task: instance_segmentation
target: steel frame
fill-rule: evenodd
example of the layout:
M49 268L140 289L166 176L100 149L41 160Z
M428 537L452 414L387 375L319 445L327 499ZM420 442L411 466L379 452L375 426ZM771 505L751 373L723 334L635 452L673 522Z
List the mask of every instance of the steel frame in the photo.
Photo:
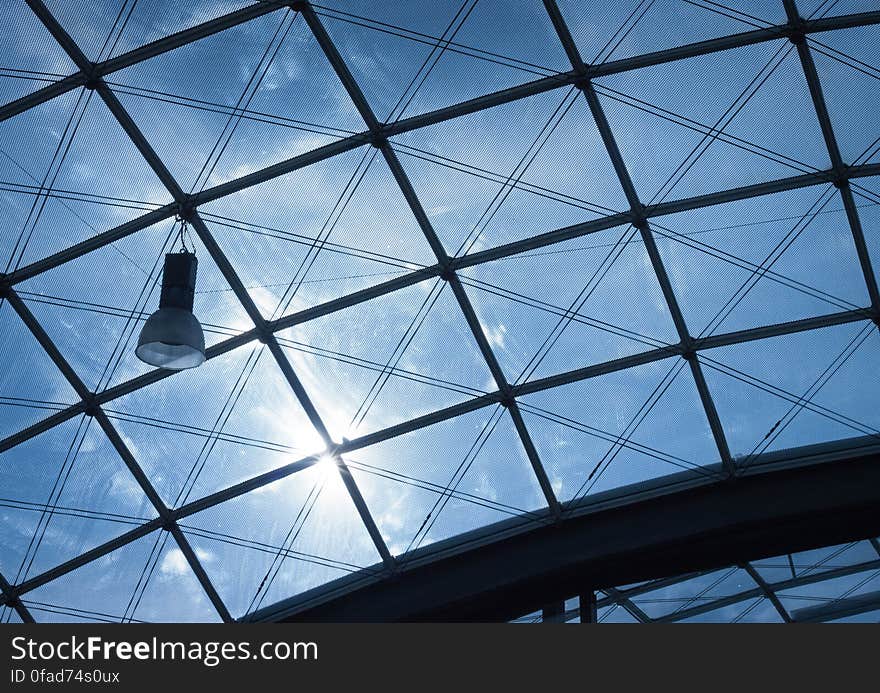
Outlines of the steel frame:
M353 575L258 611L249 621L509 620L581 593L585 584L609 595L596 601L599 608L620 603L639 621L678 621L734 604L830 579L878 569L880 557L828 570L805 571L802 575L762 586L753 576L754 586L733 595L717 598L653 619L638 608L638 597L710 572L774 556L876 537L880 530L880 494L873 482L880 477L880 444L869 448L845 447L813 464L777 467L736 479L648 493L613 506L596 503L583 507L580 516L566 514L561 523L512 526L505 533L499 525L473 534L466 546L450 544L403 571L394 582ZM796 460L813 457L814 452L806 449L790 452ZM614 587L649 580L634 587Z
M398 569L342 456L347 453L489 405L506 406L547 502L548 520L559 520L564 505L557 500L516 401L519 396L674 356L686 358L728 479L738 475L696 353L702 350L855 321L880 319L880 295L849 183L849 179L880 174L880 164L849 165L842 160L805 37L809 34L880 23L880 10L809 21L800 18L793 0L783 0L789 20L785 24L594 65L585 64L554 0L543 2L573 69L388 124L379 122L310 3L265 0L98 63L92 63L40 0L25 1L75 64L78 72L0 108L0 122L81 86L95 90L172 197L173 202L1 277L0 290L82 401L0 441L0 453L82 413L95 418L157 512L157 518L40 575L12 586L0 575L0 603L13 607L24 621L33 620L19 596L159 528L170 532L223 621L233 620L177 523L185 517L314 465L318 458L305 458L175 509L166 506L102 409L106 403L173 374L159 369L101 392L90 392L18 295L15 285L178 214L189 220L255 327L208 349L208 359L257 340L264 342L336 463L345 486L389 574ZM187 196L103 78L111 73L288 6L300 12L366 125L367 130L192 195ZM796 45L832 163L832 169L648 206L639 200L591 82L593 78L786 37ZM572 84L582 90L631 209L468 255L452 257L446 253L391 143L389 137ZM377 146L435 255L436 264L343 297L269 322L261 314L198 211L200 205L365 145ZM663 215L781 191L831 183L839 188L872 306L793 322L695 339L689 333L654 240L649 220ZM507 382L456 271L628 223L638 228L679 336L678 344L536 380L513 384ZM448 282L497 386L497 391L350 441L334 442L274 334L281 330L429 279Z

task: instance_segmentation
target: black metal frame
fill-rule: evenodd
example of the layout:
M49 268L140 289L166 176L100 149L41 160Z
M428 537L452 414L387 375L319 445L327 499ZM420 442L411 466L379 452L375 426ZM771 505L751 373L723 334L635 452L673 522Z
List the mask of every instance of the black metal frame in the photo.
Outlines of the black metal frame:
M306 458L175 509L167 508L101 408L115 399L173 374L159 369L100 392L90 392L16 293L15 285L177 214L187 218L255 326L210 348L207 355L210 359L255 340L265 343L335 462L345 486L382 559L386 575L395 580L400 568L388 549L342 456L346 453L489 405L502 404L509 412L548 505L546 522L558 524L564 506L557 500L516 402L518 396L678 355L687 360L723 464L714 476L734 480L738 475L697 356L700 350L850 322L880 319L880 296L849 182L855 178L880 174L880 164L848 165L841 159L805 36L813 33L880 23L880 11L813 20L802 20L792 0L784 0L788 23L595 65L585 64L554 0L543 1L573 70L387 124L379 122L310 3L266 0L169 36L100 63L92 63L40 0L25 0L80 71L0 108L0 122L81 86L95 90L175 201L1 277L0 290L82 401L0 441L1 453L77 415L94 416L157 512L158 518L16 586L0 577L0 605L13 606L25 621L31 618L19 596L159 528L170 532L223 620L233 620L177 523L180 519L314 465L318 458ZM190 196L185 193L104 80L111 73L287 6L301 13L363 120L367 130ZM646 206L639 200L591 82L594 78L784 37L796 44L832 163L832 169ZM388 137L569 85L582 90L631 209L471 254L451 258L443 248ZM381 153L435 255L436 264L343 297L272 321L264 318L198 212L200 205L365 145L375 146ZM650 220L667 214L824 183L839 187L872 305L799 321L695 339L688 331L656 246ZM679 336L678 344L520 384L507 382L456 271L628 223L638 228ZM278 331L432 278L448 282L497 386L497 391L350 441L333 441L274 334Z
M612 507L595 506L555 524L524 526L483 544L474 536L474 545L425 560L396 576L394 580L345 581L301 595L254 613L252 620L291 621L509 621L529 612L557 604L574 595L600 590L609 596L596 601L598 607L619 603L640 621L651 621L631 599L659 587L656 582L626 590L613 587L645 581L680 582L695 573L708 572L740 562L758 586L725 599L711 600L662 620L678 620L761 596L769 598L785 621L793 621L775 593L822 579L812 574L768 586L749 562L781 554L876 537L880 531L880 446L874 445L865 451L833 456L834 461L785 468L651 496ZM827 578L880 567L880 552L876 561L820 574ZM566 620L554 609L554 620ZM803 457L813 456L810 449L803 449Z

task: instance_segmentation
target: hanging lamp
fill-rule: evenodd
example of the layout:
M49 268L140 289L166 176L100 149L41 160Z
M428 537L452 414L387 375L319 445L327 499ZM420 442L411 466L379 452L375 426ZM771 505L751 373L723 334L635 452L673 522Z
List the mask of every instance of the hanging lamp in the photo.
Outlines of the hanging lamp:
M139 359L153 366L174 370L179 370L197 367L206 360L203 328L192 312L197 271L197 259L194 252L188 250L185 243L186 222L182 220L180 237L182 247L180 251L165 254L159 309L150 316L142 328L135 353Z

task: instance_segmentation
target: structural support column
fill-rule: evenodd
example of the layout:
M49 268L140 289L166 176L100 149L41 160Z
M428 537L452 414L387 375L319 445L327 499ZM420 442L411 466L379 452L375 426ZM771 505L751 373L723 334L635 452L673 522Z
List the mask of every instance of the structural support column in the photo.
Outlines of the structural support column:
M580 621L582 624L591 623L597 623L597 600L595 591L591 590L586 590L579 595L579 609Z

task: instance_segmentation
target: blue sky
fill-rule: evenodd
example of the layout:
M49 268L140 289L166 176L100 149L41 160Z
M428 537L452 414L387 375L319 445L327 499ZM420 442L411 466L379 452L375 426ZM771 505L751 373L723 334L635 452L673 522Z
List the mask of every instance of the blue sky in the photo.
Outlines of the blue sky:
M209 188L366 129L301 16L278 11L106 76L107 82L185 191ZM782 39L597 79L595 88L642 202L672 200L828 168L830 163L796 51ZM627 209L627 203L583 96L563 87L394 137L391 142L448 254L473 253ZM200 213L265 318L279 318L435 263L435 258L382 156L365 146L201 206ZM841 199L831 186L814 186L665 216L653 221L657 246L692 336L722 334L870 305ZM679 342L645 246L631 227L621 226L463 269L461 280L508 382L522 383ZM279 332L279 342L335 440L356 438L498 389L448 285L429 280ZM380 121L408 117L570 69L540 0L459 2L417 3L328 0L318 14ZM105 410L167 504L173 507L311 454L324 447L269 352L256 342L110 402ZM172 200L97 94L79 88L0 123L0 257L7 269L28 265ZM523 396L523 416L558 498L564 501L718 463L718 451L687 364L675 357ZM544 499L509 414L492 406L353 452L347 461L386 542L394 555L543 507ZM875 433L878 428L877 330L864 321L705 351L700 358L734 457L751 455L778 420L788 421L769 450ZM380 561L333 465L324 463L187 519L184 528L234 617ZM0 455L4 529L0 573L17 581L32 577L153 517L153 509L95 422L77 417ZM174 243L171 219L20 283L15 288L90 390L101 391L148 371L132 351L142 319L155 308L161 257ZM178 548L163 534L144 538L34 591L33 601L95 610L95 598L76 587L99 579L102 613L146 620L216 617ZM597 12L573 0L559 4L584 57L604 62L784 21L781 2L733 2L752 19L733 19L680 0L658 0L621 40L606 45L633 9L624 4ZM877 70L871 66L878 29L874 26L816 35L816 62L842 154L847 163L877 162ZM46 3L92 61L104 59L250 3L225 0L193 3L189 10L158 0L138 2L121 32L109 33L121 4L59 1ZM8 366L0 376L0 437L5 437L78 400L7 302L0 306L0 352ZM76 70L22 1L3 6L11 38L0 49L0 101L10 102ZM195 308L210 345L254 327L205 248L195 241L200 270ZM878 180L859 179L856 201L872 259L878 259ZM419 68L451 21L455 43L426 75ZM840 0L827 16L873 9L865 2ZM866 63L868 75L832 58L835 49ZM172 613L162 596L183 593ZM235 108L247 108L248 118L229 120ZM70 512L40 513L47 502ZM767 77L752 97L749 84ZM810 405L791 410L803 394ZM139 586L142 567L153 577Z

